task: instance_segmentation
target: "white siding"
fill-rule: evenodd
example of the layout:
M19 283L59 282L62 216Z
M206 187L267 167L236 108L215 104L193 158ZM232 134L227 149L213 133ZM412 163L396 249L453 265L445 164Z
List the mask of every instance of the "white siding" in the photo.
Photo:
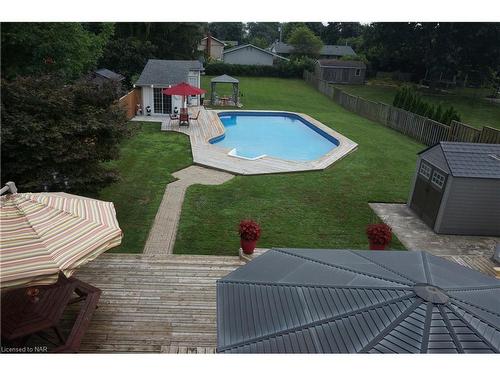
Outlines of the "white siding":
M146 110L147 106L151 106L151 111L153 111L153 90L152 88L147 86L143 86L142 88L141 86L142 94L142 103L143 113L147 115Z

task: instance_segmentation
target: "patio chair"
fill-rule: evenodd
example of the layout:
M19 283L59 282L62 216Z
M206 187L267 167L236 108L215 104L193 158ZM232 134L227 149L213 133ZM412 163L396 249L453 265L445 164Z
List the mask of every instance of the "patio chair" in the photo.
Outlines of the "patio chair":
M190 118L189 119L189 115L186 111L186 113L180 113L179 118L179 126L180 126L184 125L189 126L189 122Z
M196 115L196 116L189 117L189 120L198 120L198 118L200 114L201 110L199 110Z

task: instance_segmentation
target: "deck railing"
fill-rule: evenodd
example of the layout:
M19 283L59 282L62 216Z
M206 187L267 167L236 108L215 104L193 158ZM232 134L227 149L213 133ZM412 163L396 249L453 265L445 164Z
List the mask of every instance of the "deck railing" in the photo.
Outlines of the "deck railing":
M309 84L341 106L346 109L370 120L380 123L412 138L426 145L432 145L442 141L449 141L483 143L500 143L500 130L485 126L481 130L454 120L450 126L402 109L382 103L368 100L358 96L353 95L333 86L326 81L318 79L315 74L305 71L304 74L304 80Z

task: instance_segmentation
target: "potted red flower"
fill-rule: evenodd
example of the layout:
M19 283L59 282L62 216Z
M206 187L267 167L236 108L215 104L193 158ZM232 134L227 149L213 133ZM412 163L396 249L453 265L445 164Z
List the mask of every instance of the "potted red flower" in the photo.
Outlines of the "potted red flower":
M377 223L375 224L371 224L367 226L366 232L368 237L371 250L384 250L385 248L390 242L392 238L392 231L391 227L384 223Z
M250 220L242 220L239 225L239 231L241 248L245 254L252 254L256 246L256 242L260 237L261 233L261 229L258 223L254 221Z

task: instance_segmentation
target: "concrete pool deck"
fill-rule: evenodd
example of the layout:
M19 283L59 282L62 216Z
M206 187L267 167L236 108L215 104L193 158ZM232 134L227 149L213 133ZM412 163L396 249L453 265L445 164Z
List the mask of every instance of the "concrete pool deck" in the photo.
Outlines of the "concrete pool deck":
M198 120L192 120L190 126L179 126L176 120L172 120L167 116L136 116L131 121L138 121L161 122L161 131L174 131L186 134L190 138L193 160L195 164L221 170L240 175L251 175L321 170L326 168L356 149L358 144L306 114L296 113L303 118L338 140L341 144L322 157L313 161L299 162L275 158L267 156L256 160L250 160L228 155L231 150L210 144L209 140L223 134L225 130L218 116L218 112L231 112L231 110L216 111L208 110L203 107L192 107L188 110L193 116L199 112ZM285 111L260 111L252 110L252 112L273 112L292 113ZM233 110L238 113L242 110Z

